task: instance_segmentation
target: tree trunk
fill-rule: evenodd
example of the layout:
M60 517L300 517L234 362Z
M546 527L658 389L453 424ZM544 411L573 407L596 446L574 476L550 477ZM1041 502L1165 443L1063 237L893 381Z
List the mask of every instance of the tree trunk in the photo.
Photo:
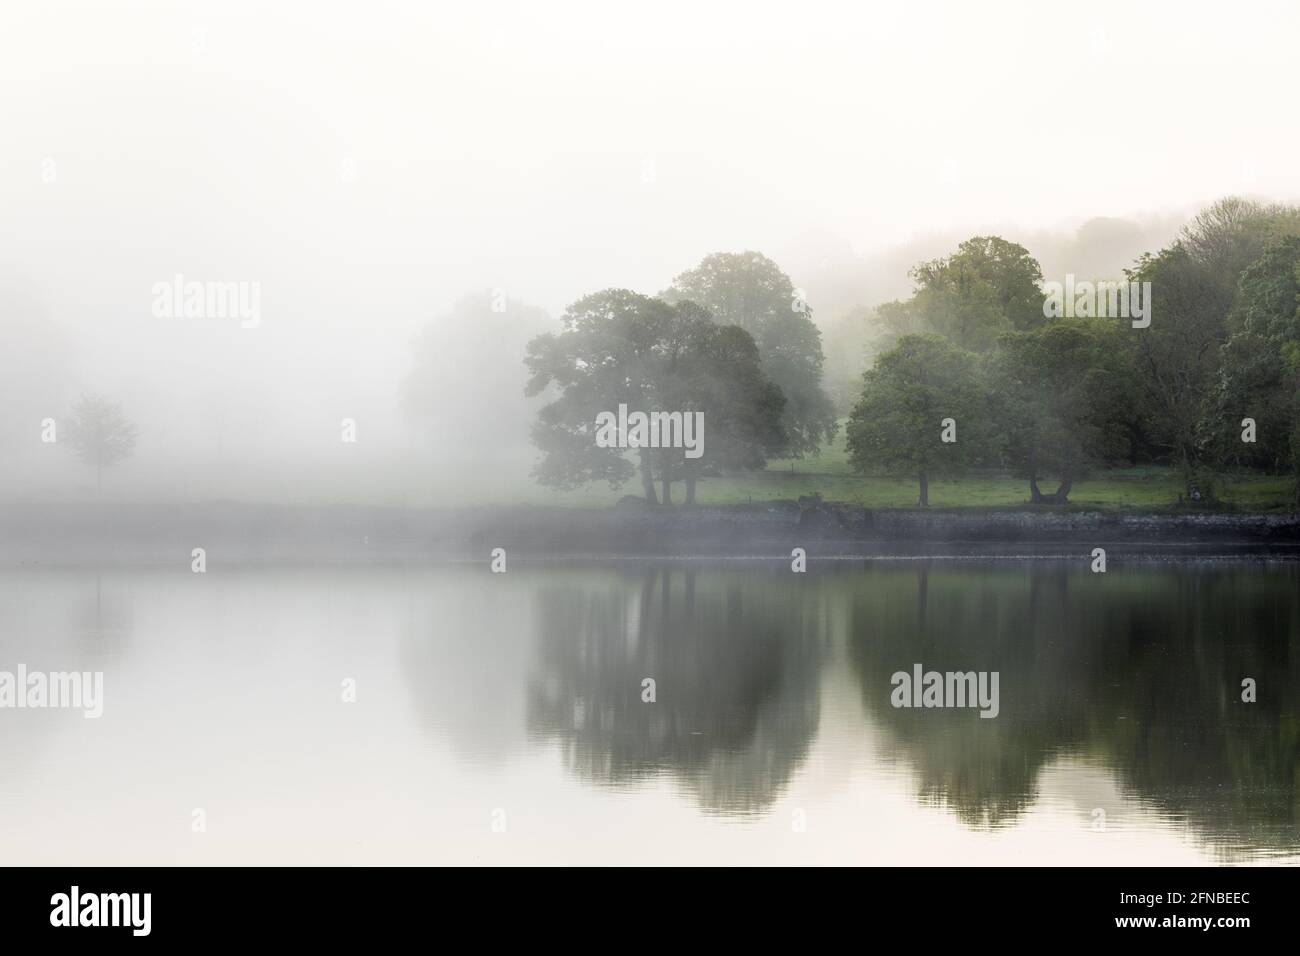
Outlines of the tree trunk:
M648 504L658 504L651 467L650 449L643 448L639 450L640 468L642 482L645 499Z
M662 503L667 506L672 504L671 493L671 462L669 450L665 450L662 454Z
M696 502L696 478L688 476L685 480L686 494L685 504L693 506Z
M922 507L928 507L928 474L924 471L919 471L919 505Z
M1058 488L1055 492L1049 495L1042 492L1038 484L1036 454L1031 452L1029 462L1029 478L1032 504L1054 504L1059 505L1068 504L1068 497L1072 484L1070 473L1072 466L1069 456L1062 468L1062 474Z
M1072 480L1068 475L1061 478L1058 489L1053 494L1043 494L1039 488L1036 479L1031 478L1031 503L1036 504L1059 505L1069 504L1068 498L1072 485Z
M1189 501L1195 500L1200 491L1195 486L1195 467L1192 456L1185 445L1180 445L1179 452L1179 463L1186 496Z

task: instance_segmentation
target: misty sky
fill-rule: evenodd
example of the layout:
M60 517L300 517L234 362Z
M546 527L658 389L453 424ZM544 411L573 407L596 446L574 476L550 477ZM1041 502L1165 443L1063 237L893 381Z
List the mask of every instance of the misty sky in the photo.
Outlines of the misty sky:
M219 431L260 432L268 447L335 431L340 414L369 415L366 434L397 440L393 395L408 367L412 335L466 294L496 287L558 315L565 304L595 289L619 285L654 293L711 250L761 249L816 295L818 263L876 259L902 247L940 254L965 235L995 230L1036 250L1033 236L1070 236L1083 220L1101 216L1155 223L1153 235L1169 238L1187 212L1228 193L1296 200L1300 126L1295 120L1295 46L1300 10L1295 3L1007 5L997 16L974 4L517 4L259 3L135 4L5 3L0 35L0 326L39 314L67 345L66 390L99 389L129 402L138 417L196 415ZM193 279L260 281L263 319L258 330L161 320L150 314L150 287L179 273ZM851 293L871 304L906 290L906 254L896 268ZM447 329L449 354L461 333Z

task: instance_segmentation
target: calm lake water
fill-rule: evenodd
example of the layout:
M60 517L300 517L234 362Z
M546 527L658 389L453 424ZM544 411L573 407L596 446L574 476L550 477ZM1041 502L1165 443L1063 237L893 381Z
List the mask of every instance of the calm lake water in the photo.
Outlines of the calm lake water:
M513 562L505 575L478 564L409 568L217 568L0 571L0 670L103 671L103 717L67 710L0 709L0 862L11 864L388 863L600 863L1127 864L1298 861L1300 851L1300 568L1272 562L1129 563L1092 575L1083 560L1058 561L831 561L793 575L787 562ZM891 706L892 673L924 670L999 672L999 716L983 720L976 709L902 709ZM1243 678L1257 681L1257 702L1241 702ZM655 702L642 701L644 678L655 680Z

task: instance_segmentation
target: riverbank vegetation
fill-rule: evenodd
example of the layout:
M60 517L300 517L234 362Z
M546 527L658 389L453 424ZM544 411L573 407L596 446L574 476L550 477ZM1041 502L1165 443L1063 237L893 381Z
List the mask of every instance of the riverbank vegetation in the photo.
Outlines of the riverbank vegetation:
M882 304L861 321L858 335L836 345L858 350L863 368L859 390L833 401L825 387L822 336L801 290L768 258L756 252L710 255L657 297L612 288L585 297L566 310L562 332L540 334L528 345L529 394L546 399L532 431L542 458L533 476L561 499L616 501L635 475L647 504L672 504L674 483L682 483L686 504L730 504L814 496L871 507L942 506L1067 506L1158 509L1289 510L1300 501L1300 208L1228 198L1205 209L1164 249L1143 255L1121 276L1045 276L1028 249L997 236L973 236L948 256L916 265L911 298ZM703 457L691 458L678 447L611 446L596 442L595 418L622 405L650 412L702 412L706 426Z

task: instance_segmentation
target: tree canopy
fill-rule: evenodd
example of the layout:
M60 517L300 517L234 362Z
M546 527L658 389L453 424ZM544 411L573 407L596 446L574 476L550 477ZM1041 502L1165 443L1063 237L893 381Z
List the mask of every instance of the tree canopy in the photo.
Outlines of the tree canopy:
M862 396L850 415L846 433L850 464L862 471L877 468L919 479L919 504L928 506L928 484L930 477L955 474L988 451L987 418L981 413L984 400L976 374L976 357L933 332L903 336L894 349L880 356L873 367L865 373ZM945 421L952 421L951 432L945 435Z
M916 285L915 295L905 308L909 315L892 317L893 323L939 333L959 346L970 351L986 351L995 345L999 336L1007 332L1030 330L1044 323L1040 264L1021 246L996 236L976 236L961 243L953 255L917 264L910 274Z
M1300 505L1300 209L1229 197L1206 208L1166 247L1140 255L1124 275L1124 291L1138 287L1145 303L1139 322L1110 310L1047 308L1062 284L1044 282L1042 268L1024 246L997 235L966 239L949 255L920 262L909 272L916 286L910 298L852 310L831 327L836 360L830 365L835 407L824 391L822 339L802 294L773 261L755 252L710 254L659 298L612 288L577 301L565 313L563 333L538 336L528 347L529 393L550 396L532 430L543 455L536 474L543 483L569 488L596 479L620 485L639 471L646 499L671 501L671 484L685 481L690 502L700 478L762 467L769 458L809 454L835 432L834 407L848 410L848 463L859 471L914 476L924 505L930 479L979 469L1026 478L1032 504L1067 504L1074 484L1104 466L1160 462L1177 468L1186 502L1213 501L1228 468L1256 468L1291 475ZM709 454L700 460L661 448L630 449L601 447L592 439L595 417L622 404L652 411L706 412ZM1075 290L1103 288L1088 276Z
M102 470L119 463L131 455L139 433L124 415L119 404L97 394L83 394L73 409L68 431L71 448L80 461L95 468L97 489L102 485Z
M717 253L705 257L698 266L679 275L662 297L670 301L691 300L706 308L718 324L739 326L753 337L758 347L765 375L781 389L786 401L781 423L786 437L785 454L793 458L816 452L822 443L833 439L837 428L833 405L822 387L824 358L820 331L812 320L811 310L785 273L772 260L758 252L748 251L740 253Z
M1032 503L1066 503L1073 482L1097 464L1124 460L1130 452L1130 437L1127 416L1133 401L1132 353L1123 340L1124 331L1114 322L1102 318L1055 322L1032 331L1008 333L1002 337L989 369L994 415L1005 435L1005 461L1028 479ZM1056 491L1048 495L1038 487L1040 478L1054 476L1060 481Z
M664 503L670 503L672 481L686 481L688 503L693 503L697 480L728 470L763 467L769 454L786 446L780 418L785 400L779 388L765 377L754 338L739 326L719 326L705 308L685 299L674 304L626 290L610 289L584 297L565 311L563 333L537 336L528 346L529 393L554 395L540 411L532 435L543 456L534 473L541 483L567 489L598 479L619 487L639 471L645 500L657 504L656 477L662 484ZM621 405L639 413L701 414L705 429L700 457L690 457L683 448L611 447L598 442L597 417L614 413ZM627 452L635 451L637 467L630 463Z

